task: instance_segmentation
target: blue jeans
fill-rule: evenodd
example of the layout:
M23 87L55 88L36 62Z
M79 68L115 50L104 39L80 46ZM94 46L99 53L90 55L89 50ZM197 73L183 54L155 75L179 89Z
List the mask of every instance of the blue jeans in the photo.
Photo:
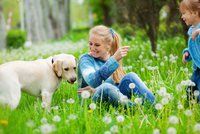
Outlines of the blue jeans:
M94 102L95 101L100 101L110 103L116 106L120 103L120 98L122 98L126 96L129 99L131 99L131 96L134 95L141 97L146 101L151 102L149 103L153 104L155 100L155 98L151 91L149 91L145 84L142 81L138 76L137 74L133 73L129 73L125 75L120 82L119 85L116 86L109 83L103 83L98 87L97 87L95 92L92 98ZM134 89L130 89L129 86L130 83L134 83L135 84L135 88ZM128 103L130 103L129 101Z
M192 86L188 86L186 91L187 95L187 99L189 100L194 99L194 94L193 94L195 90L198 90L200 93L200 69L198 68L195 70L194 71L191 77L191 81L195 83L195 86L191 87ZM197 97L197 102L200 103L200 95L198 96Z

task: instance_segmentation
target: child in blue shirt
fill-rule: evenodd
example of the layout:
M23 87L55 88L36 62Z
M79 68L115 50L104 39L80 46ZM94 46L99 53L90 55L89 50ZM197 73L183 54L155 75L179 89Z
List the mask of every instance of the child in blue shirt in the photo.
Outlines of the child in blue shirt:
M187 61L192 61L193 65L193 73L191 79L195 84L195 86L193 87L188 87L187 90L187 94L188 100L194 98L193 93L195 90L200 91L200 37L199 33L200 25L200 1L198 0L183 0L180 4L180 13L181 11L183 21L190 27L188 31L189 38L188 41L188 48L185 48L183 51L183 57L182 59L184 63L189 62ZM197 96L197 101L200 102L200 95Z
M78 69L78 79L79 89L78 93L82 92L82 89L88 86L92 87L94 92L92 96L93 101L98 102L96 101L101 101L118 106L118 104L126 102L130 104L131 95L137 95L141 97L151 103L154 103L155 98L151 91L149 91L145 84L141 80L136 73L131 73L125 74L124 69L123 71L121 60L128 54L129 46L120 47L120 38L118 34L112 29L102 25L98 25L91 29L89 35L89 53L82 55L79 60ZM129 101L123 101L124 98L127 98Z

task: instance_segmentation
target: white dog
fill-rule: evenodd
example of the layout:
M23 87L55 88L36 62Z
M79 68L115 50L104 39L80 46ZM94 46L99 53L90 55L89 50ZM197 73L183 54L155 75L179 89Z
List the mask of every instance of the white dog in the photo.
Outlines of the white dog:
M57 88L61 80L62 79L66 80L70 83L73 84L76 80L76 61L74 56L66 54L60 54L49 58L32 61L18 61L10 62L0 65L0 105L3 106L8 106L12 109L15 109L18 105L20 101L21 93L21 91L24 91L32 95L37 96L41 96L42 98L42 102L45 108L50 108L51 103L51 99L53 94Z

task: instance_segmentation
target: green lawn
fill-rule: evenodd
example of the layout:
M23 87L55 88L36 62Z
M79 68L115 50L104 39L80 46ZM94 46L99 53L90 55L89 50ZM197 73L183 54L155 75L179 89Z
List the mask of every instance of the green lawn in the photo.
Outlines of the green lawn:
M78 133L97 134L122 133L129 134L136 133L140 134L145 133L156 133L156 132L173 134L174 133L200 133L200 107L193 100L191 105L187 105L185 89L192 72L191 63L184 65L182 63L182 51L185 46L184 39L181 37L175 37L158 41L158 51L156 55L150 52L150 43L141 36L136 36L129 41L124 39L123 45L130 45L131 47L130 51L123 61L126 72L136 72L152 91L155 95L157 100L155 106L138 105L133 109L124 110L122 107L116 108L110 107L104 104L97 104L96 109L91 110L89 106L92 102L91 99L79 100L77 93L77 83L73 85L63 82L53 96L51 112L48 112L41 108L41 100L29 95L23 93L20 104L16 110L12 111L4 109L0 109L0 133L17 133L17 134L49 132L56 133L73 133L71 134ZM73 43L69 42L66 46L71 48L68 51L59 46L55 47L54 52L51 48L52 44L46 45L44 50L41 46L38 49L30 48L9 51L1 51L0 54L1 58L0 63L18 59L30 60L47 57L57 53L64 52L73 54L78 58L83 53L87 51L87 40L82 41ZM138 100L133 96L132 101Z

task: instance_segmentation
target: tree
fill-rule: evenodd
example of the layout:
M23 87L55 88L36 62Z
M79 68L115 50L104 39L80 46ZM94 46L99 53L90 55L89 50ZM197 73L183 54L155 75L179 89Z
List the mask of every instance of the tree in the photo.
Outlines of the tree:
M44 41L48 39L56 39L62 37L69 30L70 26L70 18L69 14L70 0L56 0L58 1L52 0L24 0L25 20L25 27L28 34L28 36L29 40L36 41Z
M6 30L5 28L6 26L3 14L2 2L0 0L0 48L4 48L5 46L5 44Z
M111 26L113 22L112 16L111 14L113 2L112 0L89 0L90 7L92 7L92 12L96 14L98 19L96 21L97 25L99 23L102 23L108 26Z

